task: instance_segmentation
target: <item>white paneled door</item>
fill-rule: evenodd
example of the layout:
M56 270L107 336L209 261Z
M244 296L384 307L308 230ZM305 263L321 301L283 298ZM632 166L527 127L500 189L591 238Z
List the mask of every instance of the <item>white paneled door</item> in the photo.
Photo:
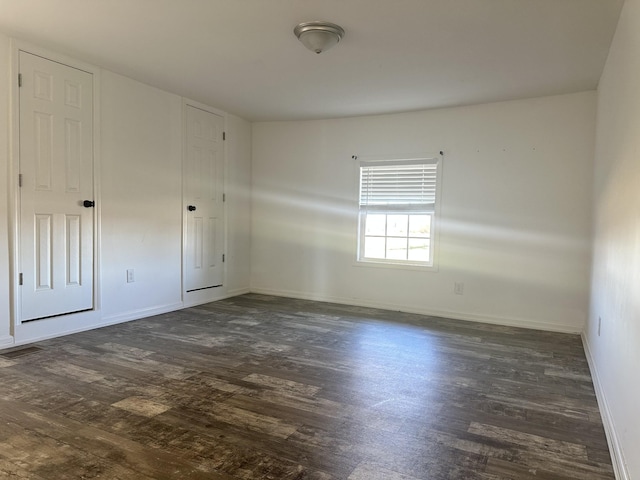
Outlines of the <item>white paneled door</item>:
M191 291L221 286L223 282L224 223L223 218L223 168L224 164L223 145L224 118L187 104L186 111L186 154L184 174L184 192L186 223L185 266L185 291Z
M32 320L92 309L94 300L93 287L93 85L92 74L21 51L19 55L20 86L19 93L19 140L20 196L19 249L21 321Z

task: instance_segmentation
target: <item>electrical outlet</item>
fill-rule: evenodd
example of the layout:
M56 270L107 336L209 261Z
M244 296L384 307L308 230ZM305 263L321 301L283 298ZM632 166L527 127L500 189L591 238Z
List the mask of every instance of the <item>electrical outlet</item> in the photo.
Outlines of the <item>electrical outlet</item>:
M600 336L601 330L601 317L599 317L598 320L598 336Z
M464 283L460 282L454 282L454 294L459 295L463 295L464 291Z
M134 269L127 269L126 274L127 272L127 283L131 283L135 281L134 273Z

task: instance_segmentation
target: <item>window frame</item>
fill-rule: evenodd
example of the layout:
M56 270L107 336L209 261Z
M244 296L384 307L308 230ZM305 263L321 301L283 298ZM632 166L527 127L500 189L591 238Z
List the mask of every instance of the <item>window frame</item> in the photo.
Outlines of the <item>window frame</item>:
M439 154L395 156L391 155L379 156L358 157L357 168L357 199L358 209L356 257L355 266L394 268L427 271L438 271L438 260L440 224L440 201L442 186L443 154ZM420 208L414 205L391 205L379 208L365 207L361 206L362 167L367 166L415 165L422 162L428 164L436 165L435 203L433 209L427 208ZM401 214L405 215L418 214L431 214L429 260L425 262L413 260L364 257L367 214ZM384 239L395 238L385 230ZM408 230L406 237L397 237L411 239L410 233Z

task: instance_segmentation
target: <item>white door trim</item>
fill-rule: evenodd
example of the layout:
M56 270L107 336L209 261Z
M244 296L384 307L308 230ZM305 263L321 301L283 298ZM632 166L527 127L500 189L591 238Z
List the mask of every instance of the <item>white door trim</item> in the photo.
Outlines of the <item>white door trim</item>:
M101 305L100 286L100 224L101 212L100 173L100 69L92 65L20 40L11 39L10 94L9 172L8 179L10 230L9 236L10 264L11 334L17 342L26 337L40 337L52 330L51 322L41 322L21 323L18 279L20 254L19 247L19 229L20 195L18 183L19 163L19 88L18 84L19 62L19 52L22 51L90 73L93 78L93 144L94 198L96 202L94 221L94 310L68 315L77 319L84 323L98 323Z
M187 245L187 218L186 211L183 207L182 214L182 269L181 282L182 300L185 307L201 304L224 298L225 298L227 290L227 267L228 261L224 262L223 267L223 287L217 288L186 292L185 285L186 259L185 249ZM187 108L190 106L213 114L223 118L223 128L226 133L228 130L228 122L227 113L221 110L214 108L202 103L189 99L183 97L182 102L182 173L183 177L182 182L182 202L184 207L185 183L185 170L188 146L186 141L187 137ZM228 141L223 141L223 192L225 192L228 184L228 146ZM228 222L227 201L223 202L223 224L224 228L223 237L223 251L227 253L228 231Z

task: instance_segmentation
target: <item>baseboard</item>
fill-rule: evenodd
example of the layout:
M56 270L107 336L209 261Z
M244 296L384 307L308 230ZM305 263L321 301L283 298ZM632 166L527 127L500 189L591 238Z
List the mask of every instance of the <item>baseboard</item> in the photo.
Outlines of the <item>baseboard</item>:
M592 356L587 337L583 331L582 336L583 346L590 370L597 399L602 418L604 428L610 453L615 476L616 480L631 480L627 468L625 458L619 440L609 405L599 377L596 365Z
M227 297L224 298L229 298L237 296L247 294L252 292L249 288L240 288L238 289L231 290L227 292Z
M149 317L166 313L182 309L184 306L182 302L178 302L157 307L147 308L126 312L121 314L103 317L101 324L94 327L95 328L100 328L105 326L117 324Z
M22 330L19 335L15 337L9 336L0 336L0 349L33 343L59 337L136 320L179 310L188 307L219 300L248 293L251 293L248 288L230 290L212 299L208 299L205 301L190 303L177 302L156 307L140 309L110 316L99 317L100 312L92 312L96 317L97 321L88 323L80 327L64 329L65 330L38 332L36 329L27 331L24 326L19 326Z
M9 335L5 335L7 336L0 336L0 349L8 348L14 345L14 337Z
M294 298L373 308L447 318L505 326L525 328L563 333L580 334L583 328L574 325L539 322L528 319L491 316L444 310L438 310L415 306L381 302L373 302L360 299L325 296L311 293L285 290L275 290L256 287L251 289L251 293Z
M247 288L240 288L242 289L227 290L229 291L222 290L214 295L208 296L209 295L199 296L185 296L183 307L184 308L192 307L225 299L244 294L250 293L250 290Z
M131 311L121 314L103 317L99 318L100 312L98 311L90 313L96 316L96 321L77 327L60 330L50 331L43 330L47 333L38 333L38 329L30 330L30 324L25 324L18 326L21 330L19 335L16 331L15 345L24 345L46 340L91 330L126 322L181 309L184 305L181 303L174 303L156 307Z

